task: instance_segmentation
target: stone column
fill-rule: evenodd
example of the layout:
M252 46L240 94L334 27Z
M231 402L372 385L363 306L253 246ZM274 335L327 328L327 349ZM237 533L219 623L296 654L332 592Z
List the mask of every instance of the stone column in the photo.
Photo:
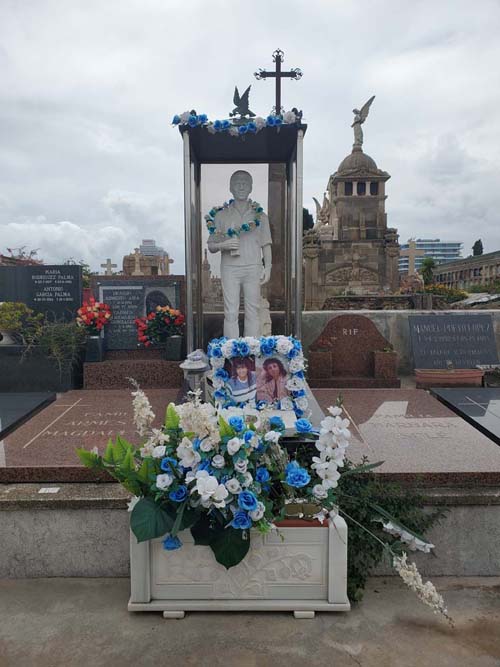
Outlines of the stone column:
M318 270L319 248L314 245L306 246L303 253L305 264L304 287L304 310L314 310L320 307L317 302L318 290L319 271Z
M269 301L271 310L284 310L285 285L284 281L285 269L285 233L284 224L286 201L286 165L282 163L269 165L268 196L268 213L272 237L272 269L270 282L267 286L267 297Z

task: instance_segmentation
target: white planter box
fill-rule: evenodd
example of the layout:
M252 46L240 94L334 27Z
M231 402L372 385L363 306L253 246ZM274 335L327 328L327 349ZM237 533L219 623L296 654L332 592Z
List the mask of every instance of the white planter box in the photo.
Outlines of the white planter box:
M161 538L139 544L131 532L131 595L128 607L129 611L163 611L166 618L182 618L185 611L293 611L297 618L313 618L315 611L348 611L350 606L347 594L347 526L343 519L338 516L323 526L279 527L283 540L275 532L263 538L257 531L252 531L250 550L242 562L228 571L216 561L210 548L206 546L196 546L189 530L179 534L183 547L174 551L164 551Z

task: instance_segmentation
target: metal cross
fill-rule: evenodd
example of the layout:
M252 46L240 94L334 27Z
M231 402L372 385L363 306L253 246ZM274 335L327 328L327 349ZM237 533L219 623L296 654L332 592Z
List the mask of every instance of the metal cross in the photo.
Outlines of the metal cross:
M284 60L284 52L278 48L273 54L273 60L276 64L276 68L274 72L268 71L260 68L253 74L258 80L263 79L272 78L276 78L276 88L275 113L279 115L282 111L281 102L281 78L290 78L298 81L302 76L302 72L298 67L286 72L281 71L281 65Z

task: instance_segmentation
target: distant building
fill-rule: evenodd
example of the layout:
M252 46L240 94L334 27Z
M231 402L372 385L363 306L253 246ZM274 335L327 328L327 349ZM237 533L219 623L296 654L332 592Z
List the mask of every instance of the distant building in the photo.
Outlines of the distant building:
M463 242L454 241L442 241L439 239L409 239L407 243L401 244L401 248L399 260L399 274L412 274L419 271L425 257L431 257L438 263L442 263L455 260L462 257Z
M469 257L438 265L434 268L433 273L434 281L445 285L449 287L465 289L474 285L483 285L488 286L500 280L500 251L496 251L481 255Z

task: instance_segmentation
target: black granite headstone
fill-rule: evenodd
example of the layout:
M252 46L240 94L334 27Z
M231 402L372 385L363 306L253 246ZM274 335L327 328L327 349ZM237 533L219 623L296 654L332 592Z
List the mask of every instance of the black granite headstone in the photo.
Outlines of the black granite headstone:
M474 314L468 315L448 314L446 315L418 315L409 317L410 332L414 361L414 368L421 369L444 369L448 368L465 369L471 369L481 364L498 364L498 356L492 318L490 314Z
M156 306L170 306L174 308L181 308L181 282L177 280L171 280L166 276L164 281L157 278L140 277L132 278L108 279L104 278L96 283L99 289L99 300L108 304L112 312L112 318L106 329L106 346L108 350L129 349L136 349L138 344L137 337L137 330L133 320L137 317L144 316L149 312L155 310Z
M37 312L41 312L52 318L71 320L82 303L82 267L77 265L33 265L31 266L6 266L0 267L0 301L9 301L22 302Z

